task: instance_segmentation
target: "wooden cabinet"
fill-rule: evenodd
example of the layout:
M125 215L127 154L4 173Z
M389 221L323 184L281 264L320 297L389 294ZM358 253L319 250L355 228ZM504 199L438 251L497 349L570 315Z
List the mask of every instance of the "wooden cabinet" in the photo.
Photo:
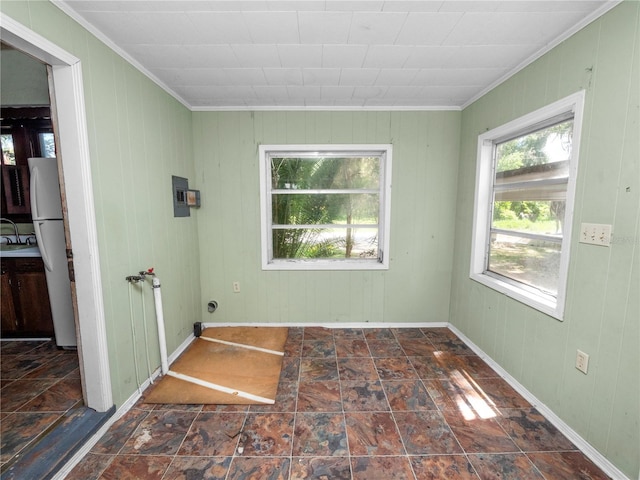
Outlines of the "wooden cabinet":
M0 135L2 142L2 154L0 158L0 204L2 216L19 223L31 223L30 190L28 161L28 157L56 157L55 144L49 107L2 107L0 113Z
M2 310L2 337L16 336L25 337L54 336L53 322L43 263L41 258L30 257L28 258L2 258Z
M13 299L12 284L9 273L4 270L4 261L2 267L0 291L1 299L1 329L3 337L6 333L15 332L18 326L15 311Z

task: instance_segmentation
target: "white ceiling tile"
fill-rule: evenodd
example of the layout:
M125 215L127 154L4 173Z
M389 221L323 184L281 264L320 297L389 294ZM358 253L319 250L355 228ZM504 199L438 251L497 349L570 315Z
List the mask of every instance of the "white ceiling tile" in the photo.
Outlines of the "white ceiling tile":
M424 87L414 86L390 86L385 93L385 97L387 98L391 97L396 98L410 98L421 97L424 91Z
M568 11L579 11L588 12L593 11L602 6L602 1L562 0L507 0L505 1L500 1L496 10L500 12L545 12Z
M305 106L429 107L462 105L500 78L504 78L542 48L552 46L557 38L607 4L610 0L217 0L65 0L65 5L75 10L177 95L195 107Z
M449 59L455 54L457 47L431 46L419 46L413 48L404 65L405 68L436 68L444 66Z
M441 60L439 67L458 68L507 68L511 66L516 65L523 59L528 57L537 51L539 47L532 45L482 45L480 46L471 46L447 47L449 55Z
M192 45L184 46L185 45L176 47L182 50L184 57L188 59L190 66L194 67L198 66L205 67L217 67L221 68L228 67L241 67L238 59L230 45Z
M532 45L473 45L471 46L463 46L417 47L413 49L411 54L405 63L404 68L493 68L502 68L517 65L521 59L526 58L534 53L539 47Z
M177 68L173 69L159 68L149 70L155 75L166 83L178 86L223 86L232 84L233 78L227 73L220 69L193 69Z
M306 0L302 1L296 0L269 0L267 3L267 8L272 11L321 11L325 10L325 0Z
M269 98L279 100L286 100L289 96L288 91L286 86L277 86L269 85L265 86L263 85L259 85L253 87L255 93L257 97L262 98Z
M454 100L459 101L470 98L481 90L481 87L477 86L436 86L423 89L424 94L427 98L442 99L452 101Z
M398 45L440 45L453 29L460 20L464 14L462 13L409 13L407 19L397 37L395 43Z
M116 1L98 0L72 0L67 2L75 10L81 12L134 12L138 11L149 12L181 12L199 10L203 8L210 8L211 4L200 0L170 0L142 1L120 0Z
M344 44L348 43L349 31L352 13L342 12L299 12L298 17L300 42L306 44Z
M303 85L303 81L302 70L298 68L264 68L263 70L269 85Z
M233 45L231 46L241 66L246 67L280 67L280 59L276 45L253 45Z
M390 45L371 45L368 49L363 65L366 68L401 68L405 63L412 51L410 47Z
M179 45L145 44L124 45L130 55L148 68L165 67L199 68L214 67L239 67L240 65L236 56L230 46L226 45L212 45L208 46L196 45L183 46Z
M357 68L362 66L368 49L367 45L323 45L323 49L322 66L330 68L332 67L343 68Z
M228 98L247 98L252 99L256 96L252 87L248 86L180 86L178 90L187 97L210 98L213 100L218 100Z
M305 85L303 86L288 86L287 89L290 98L301 99L310 98L312 99L321 98L321 86L311 86Z
M415 77L419 70L417 69L382 69L377 78L375 84L378 85L385 85L389 86L392 85L396 86L407 85L411 85Z
M251 108L270 107L275 107L280 104L284 101L289 105L294 106L294 100L288 97L284 99L279 99L264 97L258 97L250 101L244 101L244 105Z
M367 86L374 85L380 70L378 69L352 69L346 68L341 70L340 85L351 86Z
M188 15L159 12L95 12L84 15L86 19L94 25L109 38L119 38L118 43L123 44L146 43L179 44L184 36L188 36L193 30L193 26Z
M188 15L194 26L194 30L185 36L182 43L211 44L230 44L251 43L252 41L249 31L240 12L189 12Z
M142 44L134 44L130 45L124 45L124 47L132 57L142 63L149 69L157 67L166 67L169 65L173 67L195 67L201 64L200 59L187 56L185 50L182 46L172 45ZM231 57L237 62L235 55L231 51ZM195 66L192 62L196 62Z
M267 85L267 81L263 69L259 68L226 68L221 70L230 80L229 85Z
M281 44L294 43L299 43L297 12L244 12L242 16L251 36L253 43Z
M423 69L418 71L413 80L412 84L419 86L454 86L469 85L476 86L489 84L501 77L505 73L505 69Z
M387 0L383 6L383 11L417 12L437 12L445 1L442 0L431 0L427 1L419 0Z
M368 99L377 98L381 98L385 96L388 86L364 86L362 87L355 87L353 97L356 98Z
M268 5L271 0L195 0L200 2L201 8L207 11L218 11L222 12L231 11L268 11ZM126 0L130 2L132 0Z
M366 12L354 12L350 28L348 44L393 44L395 41L407 15L406 13L386 12L382 13Z
M326 5L326 10L339 11L372 11L377 12L381 11L385 2L382 0L327 0Z
M354 87L348 86L323 86L321 94L322 98L341 99L349 98L353 97Z
M439 12L493 12L499 7L500 1L490 0L445 0L439 9ZM516 0L519 1L526 2L522 0Z
M324 68L312 69L314 68L303 68L302 71L304 85L308 86L311 85L338 85L340 81L341 70L336 68L332 69Z
M279 54L280 62L283 67L322 67L323 49L322 45L277 45L277 49Z
M69 2L70 6L72 6L74 10L80 13L93 12L123 11L123 7L124 1L112 1L90 0L74 0L73 3Z
M558 12L553 15L536 12L510 12L506 13L466 13L443 43L447 45L530 45L534 43L544 46L544 41L552 31L563 32L578 20L579 13L573 12Z

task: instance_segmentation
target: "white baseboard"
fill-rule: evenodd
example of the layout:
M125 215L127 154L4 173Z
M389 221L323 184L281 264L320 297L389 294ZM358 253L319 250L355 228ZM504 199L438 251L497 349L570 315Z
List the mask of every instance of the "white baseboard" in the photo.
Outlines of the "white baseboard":
M449 327L449 322L419 322L387 323L365 322L337 323L268 323L268 324L256 322L242 323L237 323L221 322L217 323L211 322L202 323L202 328L219 327L321 327L331 329L362 329L385 328L428 328Z
M152 373L151 377L146 379L142 384L120 407L102 426L76 453L52 478L52 480L63 480L71 471L90 451L114 423L118 420L132 408L141 397L143 392L152 384L155 379L159 377L162 369L158 368ZM178 358L187 348L195 338L192 332L168 358L169 365Z
M467 337L457 328L449 323L448 327L452 331L459 337L480 357L492 368L512 387L530 403L563 434L576 445L579 450L583 453L595 464L614 480L631 480L597 450L576 432L549 408L530 392L503 368Z

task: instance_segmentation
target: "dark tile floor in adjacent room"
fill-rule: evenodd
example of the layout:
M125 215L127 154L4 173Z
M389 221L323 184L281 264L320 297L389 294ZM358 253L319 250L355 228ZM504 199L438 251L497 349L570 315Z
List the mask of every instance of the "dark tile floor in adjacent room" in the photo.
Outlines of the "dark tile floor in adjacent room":
M75 350L59 350L53 341L1 341L0 346L0 461L3 471L33 443L57 424L68 411L83 405L78 356Z
M413 329L330 329L290 328L276 404L271 406L159 405L144 404L144 397L110 428L67 478L72 479L209 479L232 480L321 479L325 480L358 479L366 480L417 479L603 479L607 477L447 328ZM237 449L244 433L246 437L242 453Z

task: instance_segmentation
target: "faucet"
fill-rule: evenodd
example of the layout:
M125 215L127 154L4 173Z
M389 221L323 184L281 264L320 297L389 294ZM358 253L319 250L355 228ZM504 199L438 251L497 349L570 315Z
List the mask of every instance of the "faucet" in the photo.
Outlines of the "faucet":
M14 229L15 241L18 244L20 244L20 236L19 232L18 227L14 222L6 218L0 218L0 222L8 223L12 225Z

